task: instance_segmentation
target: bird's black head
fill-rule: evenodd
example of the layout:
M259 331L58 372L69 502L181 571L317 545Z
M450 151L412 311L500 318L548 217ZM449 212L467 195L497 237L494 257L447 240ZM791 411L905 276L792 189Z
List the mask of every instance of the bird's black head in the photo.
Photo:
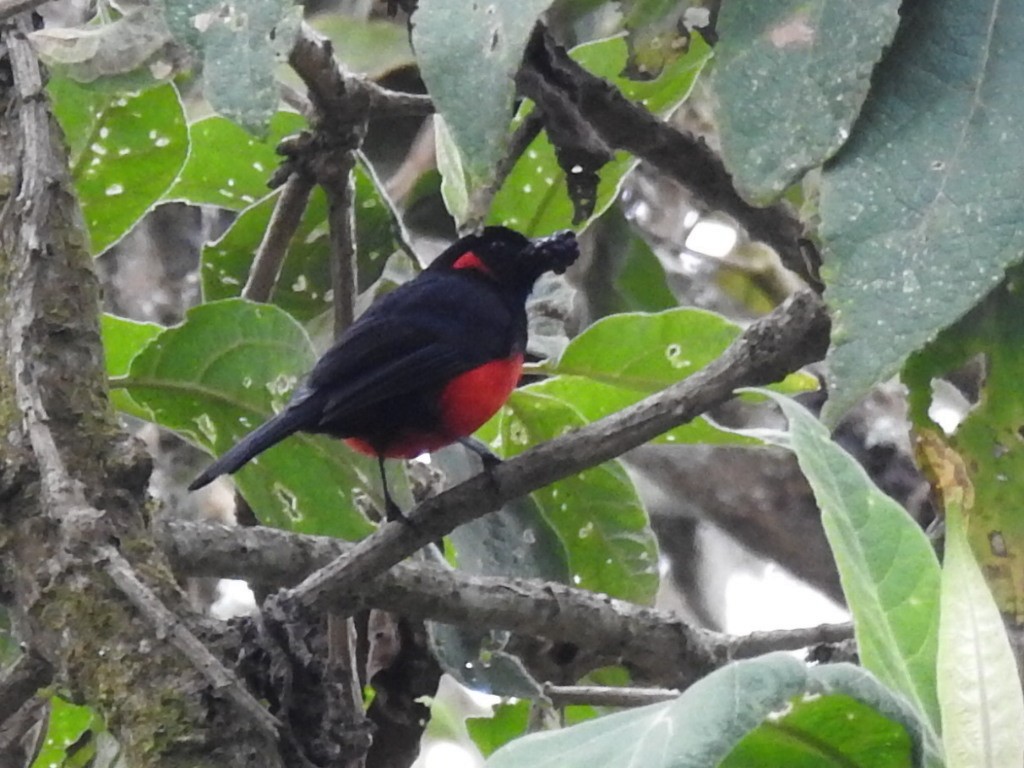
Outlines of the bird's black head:
M435 270L467 270L502 285L528 291L543 273L550 271L561 274L578 258L579 250L574 233L566 230L544 238L531 240L519 233L504 227L492 226L458 240L438 257L428 268Z

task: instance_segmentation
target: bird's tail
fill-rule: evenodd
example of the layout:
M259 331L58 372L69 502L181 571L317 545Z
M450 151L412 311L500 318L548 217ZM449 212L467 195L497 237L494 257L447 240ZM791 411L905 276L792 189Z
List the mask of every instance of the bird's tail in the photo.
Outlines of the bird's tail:
M215 461L188 486L189 492L203 487L221 475L233 473L253 458L277 443L306 426L307 414L301 404L289 407L257 428L247 435Z

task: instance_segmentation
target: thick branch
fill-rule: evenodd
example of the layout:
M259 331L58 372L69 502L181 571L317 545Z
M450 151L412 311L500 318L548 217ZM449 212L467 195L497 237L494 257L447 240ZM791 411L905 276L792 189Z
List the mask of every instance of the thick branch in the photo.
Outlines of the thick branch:
M390 91L365 78L352 75L343 71L334 56L332 44L304 23L289 58L289 62L309 88L311 97L318 114L321 118L345 114L349 112L346 101L353 98L364 100L367 106L359 119L372 119L430 114L434 111L432 100L428 96Z
M313 187L313 180L300 171L291 174L282 188L266 231L253 260L248 278L242 292L242 297L258 302L265 302L269 300L277 283L290 242L299 226Z
M814 294L802 291L765 318L751 325L717 360L685 380L618 413L536 447L424 502L410 515L413 524L389 523L355 546L352 551L306 579L302 584L273 598L280 605L307 609L330 602L332 595L356 592L359 586L432 541L461 525L501 506L505 502L616 457L666 431L687 422L728 399L737 388L768 384L809 363L820 359L827 347L828 321L824 306Z
M552 40L543 27L538 27L517 80L521 92L539 104L571 101L583 121L610 147L625 150L646 161L681 184L710 210L723 211L737 221L753 239L765 242L777 251L786 266L815 284L814 266L807 263L817 260L813 245L803 238L803 225L790 208L782 203L763 208L751 205L740 196L721 160L702 139L679 130L651 114L647 109L629 100L614 86L583 68Z
M563 585L533 580L473 576L427 563L405 562L362 584L355 593L333 596L329 604L385 609L419 620L427 619L474 628L503 629L570 643L620 660L649 682L682 687L731 659L748 657L774 650L791 650L851 637L849 624L733 637L691 627L673 613L650 609ZM174 566L181 574L245 579L261 584L290 585L356 546L336 539L303 535L259 527L241 529L166 520L156 533Z
M40 67L27 40L28 22L25 18L0 25L0 83L0 275L6 289L0 305L0 466L4 467L0 511L0 555L23 641L54 667L54 681L97 708L115 728L132 765L242 766L251 754L269 754L267 765L274 765L274 738L223 700L211 695L206 681L185 656L158 638L104 571L96 552L114 542L146 561L148 588L182 608L185 601L145 532L144 515L150 460L121 429L109 402L98 323L99 290L67 169L64 144L49 112Z

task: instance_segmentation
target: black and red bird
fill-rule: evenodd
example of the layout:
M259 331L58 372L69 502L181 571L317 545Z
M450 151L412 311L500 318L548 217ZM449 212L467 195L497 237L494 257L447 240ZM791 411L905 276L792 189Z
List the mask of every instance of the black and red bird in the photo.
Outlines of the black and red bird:
M190 490L201 488L222 474L232 473L256 456L296 432L320 433L343 439L355 449L378 458L389 520L403 517L388 493L384 472L384 458L410 458L460 441L470 445L466 439L501 407L519 381L527 339L526 300L536 280L547 271L562 273L579 257L574 233L566 231L535 241L504 227L489 227L454 243L419 275L372 304L323 355L283 410L243 438L192 482Z

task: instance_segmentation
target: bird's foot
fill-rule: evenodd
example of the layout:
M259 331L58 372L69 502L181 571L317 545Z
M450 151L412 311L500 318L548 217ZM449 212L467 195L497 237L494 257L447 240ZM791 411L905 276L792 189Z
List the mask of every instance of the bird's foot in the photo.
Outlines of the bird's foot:
M465 437L458 440L461 445L478 456L481 460L485 471L489 472L501 463L502 459L493 452L488 446L478 439L471 437Z
M390 497L388 493L385 500L385 517L388 522L396 522L408 527L413 531L419 533L421 532L419 527L411 518L404 514L398 505Z

